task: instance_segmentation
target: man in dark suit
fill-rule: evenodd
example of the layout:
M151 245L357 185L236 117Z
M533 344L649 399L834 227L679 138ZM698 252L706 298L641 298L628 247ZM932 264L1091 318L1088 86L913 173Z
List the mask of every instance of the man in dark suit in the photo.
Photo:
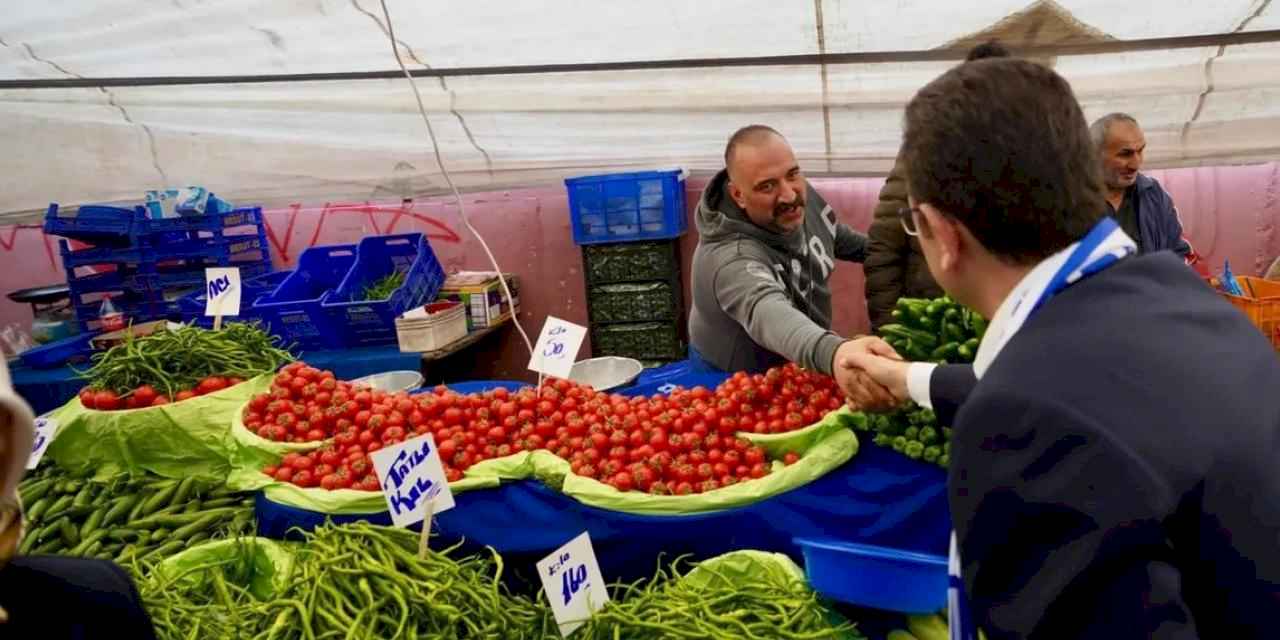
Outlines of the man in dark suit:
M1171 251L1137 255L1137 245L1105 212L1103 183L1086 123L1068 84L1050 70L1026 61L999 59L960 65L921 90L907 107L904 147L911 204L907 224L918 235L930 270L949 295L993 319L973 364L977 382L954 419L948 487L960 578L953 581L953 631L964 633L976 622L992 638L1277 638L1274 614L1280 604L1280 472L1280 363L1270 345L1248 321L1195 277ZM908 393L908 363L857 353L850 362L902 397Z

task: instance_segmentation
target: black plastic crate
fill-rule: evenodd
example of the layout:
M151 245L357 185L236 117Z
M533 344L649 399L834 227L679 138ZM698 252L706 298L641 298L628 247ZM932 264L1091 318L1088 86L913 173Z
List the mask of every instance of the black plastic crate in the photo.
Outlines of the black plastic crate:
M679 280L680 261L677 241L655 241L612 244L587 245L582 247L585 280L588 285L666 280Z
M677 322L650 322L646 323L615 324L592 327L592 350L594 356L619 356L635 358L641 360L677 360L685 357L686 351Z
M658 321L675 321L681 318L683 310L683 301L678 280L608 284L588 287L588 306L591 325Z

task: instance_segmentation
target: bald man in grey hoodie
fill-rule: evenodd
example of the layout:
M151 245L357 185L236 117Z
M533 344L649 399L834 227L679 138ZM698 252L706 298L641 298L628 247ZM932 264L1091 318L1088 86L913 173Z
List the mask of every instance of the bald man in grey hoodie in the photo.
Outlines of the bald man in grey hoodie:
M700 238L692 263L692 307L689 324L691 358L714 370L757 372L788 361L835 377L852 402L861 407L893 405L892 394L860 372L833 365L839 357L866 350L892 357L892 349L877 338L864 336L849 341L831 331L831 298L828 283L836 259L862 263L866 255L867 237L837 221L835 212L805 180L790 145L775 129L755 124L735 132L725 148L726 169L717 174L705 190L695 213Z

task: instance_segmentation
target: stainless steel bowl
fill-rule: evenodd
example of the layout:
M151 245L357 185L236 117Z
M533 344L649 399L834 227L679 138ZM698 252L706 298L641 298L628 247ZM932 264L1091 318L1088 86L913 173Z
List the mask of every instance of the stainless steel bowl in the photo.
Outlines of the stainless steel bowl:
M423 376L418 371L400 370L369 375L352 381L353 384L368 386L375 389L392 393L411 390L420 387L424 380Z
M606 356L579 361L572 366L569 378L576 382L590 385L598 391L607 391L633 382L643 370L641 363L635 359L622 357Z

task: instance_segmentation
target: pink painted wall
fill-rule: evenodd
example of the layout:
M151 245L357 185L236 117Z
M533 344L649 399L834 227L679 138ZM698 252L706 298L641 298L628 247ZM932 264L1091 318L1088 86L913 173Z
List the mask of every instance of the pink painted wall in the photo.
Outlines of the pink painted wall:
M523 322L534 338L547 313L580 323L586 323L585 293L581 269L581 254L571 240L566 194L562 188L546 187L465 196L466 209L505 271L519 274L522 282ZM1280 162L1259 165L1151 171L1173 196L1190 240L1216 273L1228 258L1237 274L1260 274L1280 252ZM267 218L276 264L289 267L308 246L354 242L364 235L417 231L426 232L446 270L492 269L478 243L463 225L457 207L435 198L406 207L395 203L341 205L309 204L268 211ZM0 227L0 292L65 280L53 238L46 237L37 226ZM812 181L845 222L859 231L868 228L882 178L823 178ZM840 263L832 279L836 331L846 335L867 329L861 265ZM508 331L490 347L477 350L471 363L473 377L522 378L528 354L514 331ZM0 326L12 323L30 326L30 308L0 298ZM687 300L689 261L698 238L690 220L690 233L681 240ZM690 213L707 179L694 178L687 184Z

